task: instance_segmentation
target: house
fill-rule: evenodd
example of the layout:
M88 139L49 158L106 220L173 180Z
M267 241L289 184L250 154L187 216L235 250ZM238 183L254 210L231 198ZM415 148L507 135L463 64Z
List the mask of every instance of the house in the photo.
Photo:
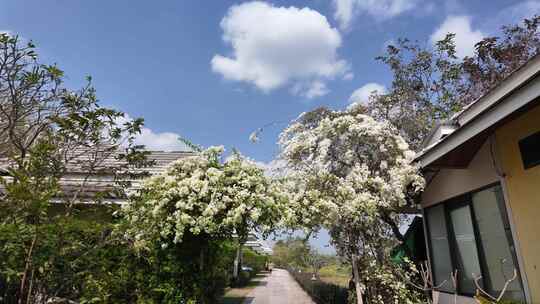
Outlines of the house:
M128 180L115 178L111 172L115 169L122 168L125 164L123 160L119 160L118 154L120 151L110 151L104 148L104 151L96 150L89 152L73 153L74 157L68 162L66 174L59 179L60 193L58 197L53 198L51 207L49 210L52 214L63 211L65 202L72 201L82 217L103 220L108 220L107 212L103 212L104 206L125 204L128 200L127 194L138 189L140 183L140 179L131 180L131 185L119 194L117 182L124 182ZM171 163L182 158L194 155L192 151L148 151L147 159L151 162L151 166L137 169L151 175L157 175L163 173ZM7 158L0 157L0 176L9 179L8 171L10 164ZM98 157L93 157L93 153L108 153ZM0 199L4 190L0 183ZM87 169L89 163L92 163L92 170ZM96 204L97 200L101 203Z
M458 270L457 291L459 296L458 303L476 303L472 298L476 290L475 279L482 289L495 296L500 294L506 282L516 275L504 294L504 298L526 303L540 304L540 55L537 55L490 91L446 122L438 126L425 141L425 147L415 159L426 177L426 188L421 198L421 205L430 266L435 286L442 284L435 293L441 304L454 303L454 288L450 275L453 270Z

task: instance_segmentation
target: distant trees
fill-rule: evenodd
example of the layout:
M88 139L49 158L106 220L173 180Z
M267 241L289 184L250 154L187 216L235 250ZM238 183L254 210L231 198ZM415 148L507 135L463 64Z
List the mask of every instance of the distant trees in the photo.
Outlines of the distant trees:
M290 237L284 240L278 240L274 245L272 251L272 261L276 267L289 268L289 267L296 268L305 268L309 267L307 261L307 257L312 253L312 249L308 242L304 239L299 237Z

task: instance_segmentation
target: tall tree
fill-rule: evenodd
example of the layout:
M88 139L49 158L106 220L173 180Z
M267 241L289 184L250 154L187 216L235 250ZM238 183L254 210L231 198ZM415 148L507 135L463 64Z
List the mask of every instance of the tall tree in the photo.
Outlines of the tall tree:
M540 52L540 34L538 30L540 22L540 16L535 16L532 18L523 20L522 24L510 25L506 25L501 28L502 36L500 37L494 36L485 38L476 45L476 50L474 56L464 58L462 65L467 86L466 84L460 98L462 102L468 104L483 95L514 71Z
M0 210L0 225L15 225L21 232L21 239L30 241L2 244L7 252L23 252L24 259L17 264L0 263L0 284L8 282L19 285L16 292L7 297L17 299L18 303L32 302L38 298L45 301L52 296L46 270L48 265L52 265L59 255L51 255L46 258L38 254L41 248L51 246L61 248L64 244L44 244L48 238L42 230L43 224L62 225L62 220L72 214L73 206L82 200L83 193L86 200L97 202L106 194L86 191L90 178L98 174L110 176L110 183L105 192L121 195L127 182L145 173L140 168L149 164L141 146L134 145L134 137L140 130L142 119L117 124L123 113L100 106L89 77L86 85L78 90L72 90L63 85L64 73L55 65L42 64L38 60L35 45L31 42L24 43L19 37L0 33ZM49 211L53 200L66 206L65 213L52 217ZM57 279L55 293L66 291L59 286L72 286ZM76 182L66 183L64 179L68 174L77 175ZM58 242L64 242L61 236Z
M236 255L241 255L241 248L252 231L266 236L275 229L281 220L283 202L286 197L282 193L280 188L264 175L264 171L255 164L237 154L224 162L221 162L223 147L211 147L192 156L178 160L163 174L149 178L129 205L123 210L129 224L127 234L135 243L137 247L143 250L157 245L165 248L180 249L185 247L186 240L196 240L189 245L197 254L188 264L198 264L200 274L209 268L205 264L210 245L213 241L231 240L236 239L240 245ZM209 303L214 303L215 299L210 299Z
M379 271L388 271L388 248L402 237L399 231L400 209L408 205L408 197L422 190L424 183L416 168L410 163L414 154L394 127L387 123L378 122L363 113L362 107L352 107L344 111L330 111L326 109L319 109L302 115L283 131L280 137L281 152L280 156L287 164L291 171L286 183L290 188L290 209L294 212L297 226L309 229L317 229L317 223L328 229L333 243L339 255L349 260L352 266L358 303L362 303L365 292L362 287L362 283L373 289L368 298L375 303L391 296L404 301L410 296L406 288L391 280L380 282L381 286L373 286L370 271L375 271L373 265L377 265ZM386 272L388 278L393 276Z
M371 94L367 106L370 115L379 120L389 121L398 129L414 150L419 150L423 140L436 123L447 119L487 92L502 80L537 54L540 49L540 35L538 28L540 17L536 16L530 19L525 19L521 25L502 26L502 37L487 37L476 44L475 52L472 56L461 59L456 56L454 34L449 34L433 46L424 46L406 39L400 39L394 44L388 46L385 54L375 58L389 67L393 75L392 85L386 94Z

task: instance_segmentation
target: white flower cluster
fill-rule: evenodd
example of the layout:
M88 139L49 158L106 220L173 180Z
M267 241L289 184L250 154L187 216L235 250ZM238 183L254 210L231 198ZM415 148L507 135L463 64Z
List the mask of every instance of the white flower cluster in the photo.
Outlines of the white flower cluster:
M400 135L389 124L378 122L353 107L343 111L330 111L320 112L317 117L304 115L283 131L280 137L281 158L287 161L290 166L296 170L296 176L291 177L291 210L296 213L299 226L322 223L330 229L338 225L345 225L359 229L376 229L377 217L381 210L397 210L406 205L406 192L420 192L424 186L424 181L418 172L418 168L411 164L414 154Z
M141 247L148 240L159 240L166 246L171 243L181 243L186 233L193 235L203 234L215 238L230 238L235 232L240 238L246 237L248 232L255 230L265 233L273 229L280 218L280 207L283 203L283 196L278 187L265 176L263 170L239 155L231 157L223 163L219 162L223 151L223 147L212 147L197 155L181 159L173 163L165 173L147 179L131 204L127 204L123 211L129 222L128 236L132 237Z

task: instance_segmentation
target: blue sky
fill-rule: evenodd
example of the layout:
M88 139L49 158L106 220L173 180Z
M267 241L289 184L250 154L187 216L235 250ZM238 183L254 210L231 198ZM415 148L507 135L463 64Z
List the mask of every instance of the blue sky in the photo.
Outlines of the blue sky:
M366 93L388 87L391 76L387 68L374 60L388 42L403 36L430 45L432 40L449 31L457 33L458 53L464 55L470 53L473 44L482 37L496 34L499 26L540 12L540 1L517 1L499 0L489 1L373 0L322 0L253 2L249 1L148 1L126 0L103 1L53 0L1 0L0 5L0 30L34 40L44 61L57 63L66 72L68 85L76 87L81 85L85 75L92 75L100 100L127 113L132 117L144 117L147 128L140 141L156 149L179 149L176 137L180 135L202 146L223 145L228 149L237 148L244 154L258 161L269 163L277 153L276 139L281 129L301 113L322 105L337 109L346 107L351 100L364 101ZM248 141L249 133L269 123L276 123L264 130L260 142L255 144Z

